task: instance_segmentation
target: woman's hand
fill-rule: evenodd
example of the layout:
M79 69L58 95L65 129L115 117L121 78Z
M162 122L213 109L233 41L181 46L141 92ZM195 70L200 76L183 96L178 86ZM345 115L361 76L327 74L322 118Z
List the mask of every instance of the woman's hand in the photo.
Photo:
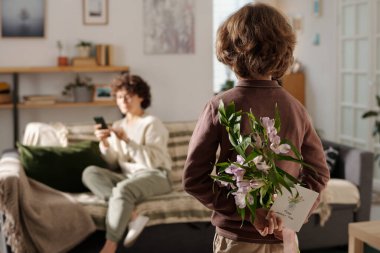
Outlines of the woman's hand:
M109 147L108 136L109 138L111 134L111 130L107 128L108 129L101 129L101 124L98 124L94 126L94 133L96 137L105 147Z
M261 208L260 208L256 210L256 216L253 224L256 229L262 236L266 236L269 234L274 234L278 239L282 239L282 234L281 232L283 227L283 223L281 219L282 218L277 217L273 212L268 212L268 210Z
M112 128L111 131L114 132L117 138L126 142L127 144L129 141L129 139L125 131L121 128Z

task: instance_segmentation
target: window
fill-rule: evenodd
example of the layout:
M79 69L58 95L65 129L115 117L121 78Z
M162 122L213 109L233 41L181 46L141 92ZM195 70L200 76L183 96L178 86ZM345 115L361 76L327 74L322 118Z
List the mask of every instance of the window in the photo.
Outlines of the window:
M241 7L248 3L252 3L252 0L213 0L213 43L215 43L216 33L218 28L223 21L230 15ZM222 86L227 79L232 79L236 81L236 77L234 75L225 65L221 63L216 59L215 52L215 46L213 45L214 54L213 55L213 88L214 92L219 92Z

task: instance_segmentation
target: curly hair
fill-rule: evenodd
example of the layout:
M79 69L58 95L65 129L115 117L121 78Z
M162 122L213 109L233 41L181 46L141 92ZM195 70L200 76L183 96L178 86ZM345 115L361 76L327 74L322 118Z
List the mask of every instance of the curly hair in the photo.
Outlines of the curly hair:
M252 79L258 75L272 75L272 79L277 80L282 77L293 62L293 52L296 42L296 38L291 27L284 16L274 8L268 5L260 3L253 4L251 3L244 6L224 21L218 29L216 41L216 56L219 61L229 66L239 78Z
M143 99L141 106L144 110L145 109L149 107L151 103L151 99L150 86L139 76L135 75L131 75L128 73L122 73L122 74L114 79L111 83L114 95L117 91L125 89L128 93L136 95Z

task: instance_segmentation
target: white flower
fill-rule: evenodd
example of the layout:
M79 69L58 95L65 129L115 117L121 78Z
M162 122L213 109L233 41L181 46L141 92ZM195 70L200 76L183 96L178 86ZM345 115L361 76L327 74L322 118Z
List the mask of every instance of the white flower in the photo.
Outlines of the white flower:
M261 138L259 134L255 133L253 136L254 141L254 145L258 148L259 148L259 149L263 147L263 144Z
M242 165L244 164L245 160L242 156L238 155L237 156L236 162Z
M286 144L277 145L274 143L273 142L270 146L271 149L277 154L283 153L284 154L289 152L291 148L290 145Z
M265 182L262 180L258 180L252 179L254 180L250 180L250 187L254 189L257 189L265 185Z
M263 156L261 155L257 156L253 159L254 164L256 165L257 169L262 171L266 173L268 172L268 171L271 167L268 165L266 163L263 159Z
M239 208L245 208L246 206L245 198L246 194L246 193L241 192L237 191L238 192L231 193L234 195L235 203Z

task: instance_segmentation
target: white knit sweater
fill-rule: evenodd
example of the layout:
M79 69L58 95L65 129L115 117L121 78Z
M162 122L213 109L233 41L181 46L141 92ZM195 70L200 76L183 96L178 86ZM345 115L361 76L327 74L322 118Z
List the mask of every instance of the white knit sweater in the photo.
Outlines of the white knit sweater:
M112 127L118 128L122 128L126 133L129 139L128 143L117 138L113 132L109 138L110 148L106 148L100 143L100 150L103 156L112 169L119 165L123 173L127 175L143 169L153 169L162 168L167 170L171 170L171 159L167 147L169 135L168 131L162 122L157 118L153 116L144 114L133 126L127 126L127 122L126 118L115 122Z

